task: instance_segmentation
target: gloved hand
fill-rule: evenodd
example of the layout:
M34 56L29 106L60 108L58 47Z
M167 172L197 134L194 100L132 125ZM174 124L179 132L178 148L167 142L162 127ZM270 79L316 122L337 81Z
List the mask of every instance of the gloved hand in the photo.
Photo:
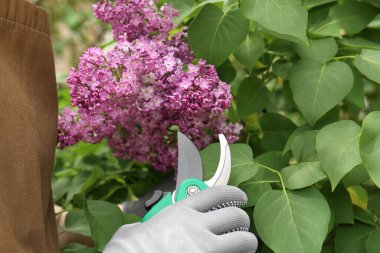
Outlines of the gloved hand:
M250 221L248 216L242 209L238 208L246 203L247 199L246 194L236 187L228 186L217 186L207 189L174 204L166 208L156 215L144 223L137 223L123 226L116 232L111 240L105 248L104 253L191 253L203 252L238 253L256 252L257 247L257 239L252 233L248 232Z

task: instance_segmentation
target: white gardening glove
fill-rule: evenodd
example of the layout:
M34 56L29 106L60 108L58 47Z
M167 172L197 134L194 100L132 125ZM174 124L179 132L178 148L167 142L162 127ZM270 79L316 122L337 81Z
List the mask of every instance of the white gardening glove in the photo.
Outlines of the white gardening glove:
M248 232L250 221L248 216L240 207L246 203L247 199L245 193L236 187L228 186L217 186L207 189L174 204L166 208L156 215L144 223L138 223L122 226L115 234L104 250L105 253L189 253L205 252L238 253L256 252L257 247L257 239L252 233Z

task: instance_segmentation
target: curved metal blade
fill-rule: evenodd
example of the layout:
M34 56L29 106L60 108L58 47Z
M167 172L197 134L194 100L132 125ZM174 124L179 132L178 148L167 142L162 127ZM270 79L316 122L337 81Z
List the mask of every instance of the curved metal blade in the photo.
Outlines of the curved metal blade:
M183 181L189 178L196 178L202 180L203 176L203 167L201 157L199 152L197 148L189 138L182 133L178 132L177 137L178 135L178 167L176 187L176 192L179 187Z
M227 140L223 134L219 134L220 146L220 158L218 166L216 171L214 175L210 180L204 182L209 186L210 187L217 185L226 185L228 182L230 176L231 170L231 156L230 151Z

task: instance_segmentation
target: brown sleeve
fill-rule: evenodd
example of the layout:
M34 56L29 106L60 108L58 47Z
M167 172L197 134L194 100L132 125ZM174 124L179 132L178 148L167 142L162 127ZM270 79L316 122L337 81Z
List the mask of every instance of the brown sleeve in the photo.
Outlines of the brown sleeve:
M45 11L23 0L0 0L0 252L35 253L51 253L58 252L57 241L57 234L54 216L51 188L50 184L56 143L57 111L57 100L53 57L48 25L48 17Z

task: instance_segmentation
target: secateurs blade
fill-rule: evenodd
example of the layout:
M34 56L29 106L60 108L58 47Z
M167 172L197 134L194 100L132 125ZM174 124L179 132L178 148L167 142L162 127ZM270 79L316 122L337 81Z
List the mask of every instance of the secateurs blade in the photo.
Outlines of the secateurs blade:
M176 189L174 191L163 196L162 192L156 191L152 198L146 202L146 206L150 209L147 214L143 217L142 222L143 222L149 219L166 207L176 202L195 194L204 189L218 185L226 185L229 179L231 171L231 156L229 147L226 139L223 134L219 134L220 148L220 157L217 169L212 178L206 181L203 181L203 167L201 157L199 152L195 145L182 133L178 132L178 168Z

